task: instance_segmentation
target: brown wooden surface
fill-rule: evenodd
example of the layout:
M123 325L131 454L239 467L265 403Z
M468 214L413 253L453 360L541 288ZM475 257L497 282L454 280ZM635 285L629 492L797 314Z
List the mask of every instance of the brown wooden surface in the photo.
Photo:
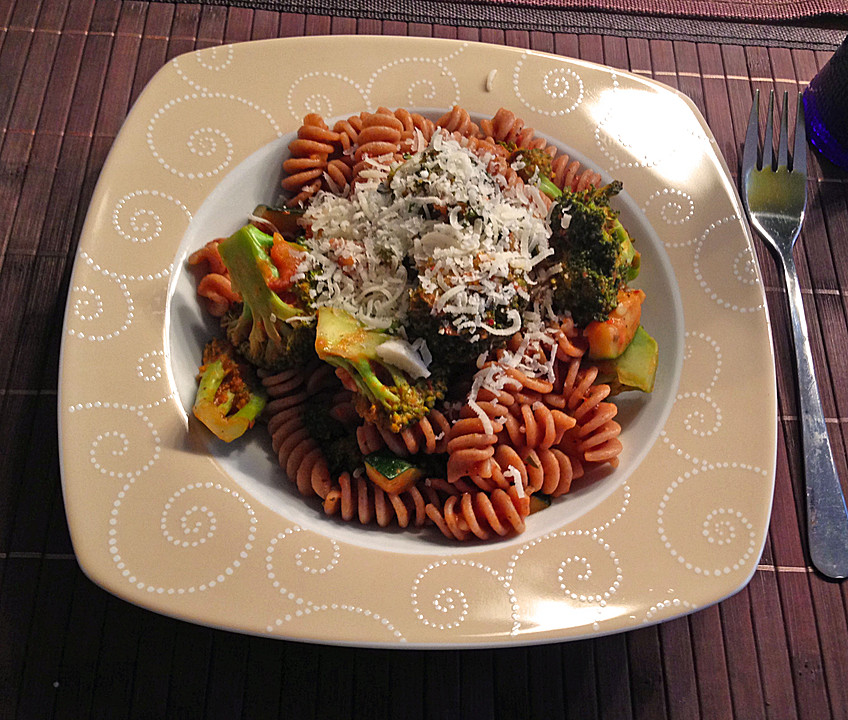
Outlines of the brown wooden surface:
M405 34L480 40L576 56L652 76L687 93L705 114L732 169L736 167L753 88L798 91L827 59L828 53L808 50L581 35L555 34L289 14L237 8L105 0L0 0L0 493L0 718L275 718L696 718L848 718L848 585L826 582L809 569L804 540L799 428L784 289L777 268L762 245L758 245L778 357L779 447L773 519L765 551L750 586L723 602L682 619L620 635L542 647L470 651L399 651L332 648L241 636L182 623L128 605L93 586L77 568L65 523L60 486L56 418L58 352L65 298L81 225L102 163L128 109L152 75L169 57L219 43L280 36L333 33ZM842 477L848 478L845 437L848 426L848 181L845 174L813 160L808 221L796 254L828 423Z

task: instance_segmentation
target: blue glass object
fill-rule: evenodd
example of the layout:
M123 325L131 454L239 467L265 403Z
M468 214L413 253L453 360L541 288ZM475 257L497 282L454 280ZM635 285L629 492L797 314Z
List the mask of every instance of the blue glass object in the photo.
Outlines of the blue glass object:
M832 162L842 168L848 170L848 38L846 38L833 56L812 80L803 95L807 135L810 141L818 151Z

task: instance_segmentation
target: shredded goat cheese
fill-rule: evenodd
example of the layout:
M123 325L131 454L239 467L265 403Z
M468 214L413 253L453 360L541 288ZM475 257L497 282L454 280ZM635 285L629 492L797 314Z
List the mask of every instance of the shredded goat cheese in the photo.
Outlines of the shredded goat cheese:
M435 133L429 144L405 161L388 166L376 162L347 197L320 191L304 214L312 232L307 260L300 266L297 280L311 275L313 303L345 309L370 327L388 328L406 315L409 286L417 286L434 309L449 316L456 329L474 341L486 333L510 336L522 328L522 317L514 307L529 297L526 287L533 284L530 271L550 253L547 208L535 188L503 188L503 178L494 177L486 170L489 158L479 156L443 131Z

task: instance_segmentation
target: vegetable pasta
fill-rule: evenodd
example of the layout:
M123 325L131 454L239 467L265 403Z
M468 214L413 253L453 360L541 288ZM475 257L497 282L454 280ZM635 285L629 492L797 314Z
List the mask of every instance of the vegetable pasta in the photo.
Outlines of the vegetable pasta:
M258 374L250 389L265 402L264 417L280 467L302 496L313 497L327 515L365 525L435 528L450 540L488 539L523 532L528 515L549 505L598 467L616 466L622 447L614 395L625 390L651 391L658 357L656 343L641 326L642 292L629 286L640 270L640 256L610 203L621 184L602 185L600 174L570 159L506 108L476 123L466 109L455 107L435 120L406 109L380 108L336 121L332 128L319 114L306 115L283 163L280 207L257 206L245 226L228 238L213 240L188 258L199 270L198 295L220 322L233 351ZM224 397L216 397L222 417L234 410Z

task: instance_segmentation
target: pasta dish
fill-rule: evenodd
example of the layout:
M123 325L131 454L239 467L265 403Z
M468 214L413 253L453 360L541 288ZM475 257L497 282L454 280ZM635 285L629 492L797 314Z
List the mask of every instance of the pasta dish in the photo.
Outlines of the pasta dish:
M435 528L451 540L484 540L523 532L527 518L569 492L576 479L616 464L622 448L614 396L620 392L651 392L657 367L657 344L640 323L645 293L631 285L640 272L640 253L613 206L621 183L602 184L601 176L558 150L506 109L476 123L465 109L455 107L437 120L403 109L363 112L329 126L320 115L307 114L283 161L280 203L252 208L243 227L229 237L212 240L190 256L201 302L221 323L221 334L205 346L193 414L223 441L235 441L261 420L285 476L325 514L366 525Z

